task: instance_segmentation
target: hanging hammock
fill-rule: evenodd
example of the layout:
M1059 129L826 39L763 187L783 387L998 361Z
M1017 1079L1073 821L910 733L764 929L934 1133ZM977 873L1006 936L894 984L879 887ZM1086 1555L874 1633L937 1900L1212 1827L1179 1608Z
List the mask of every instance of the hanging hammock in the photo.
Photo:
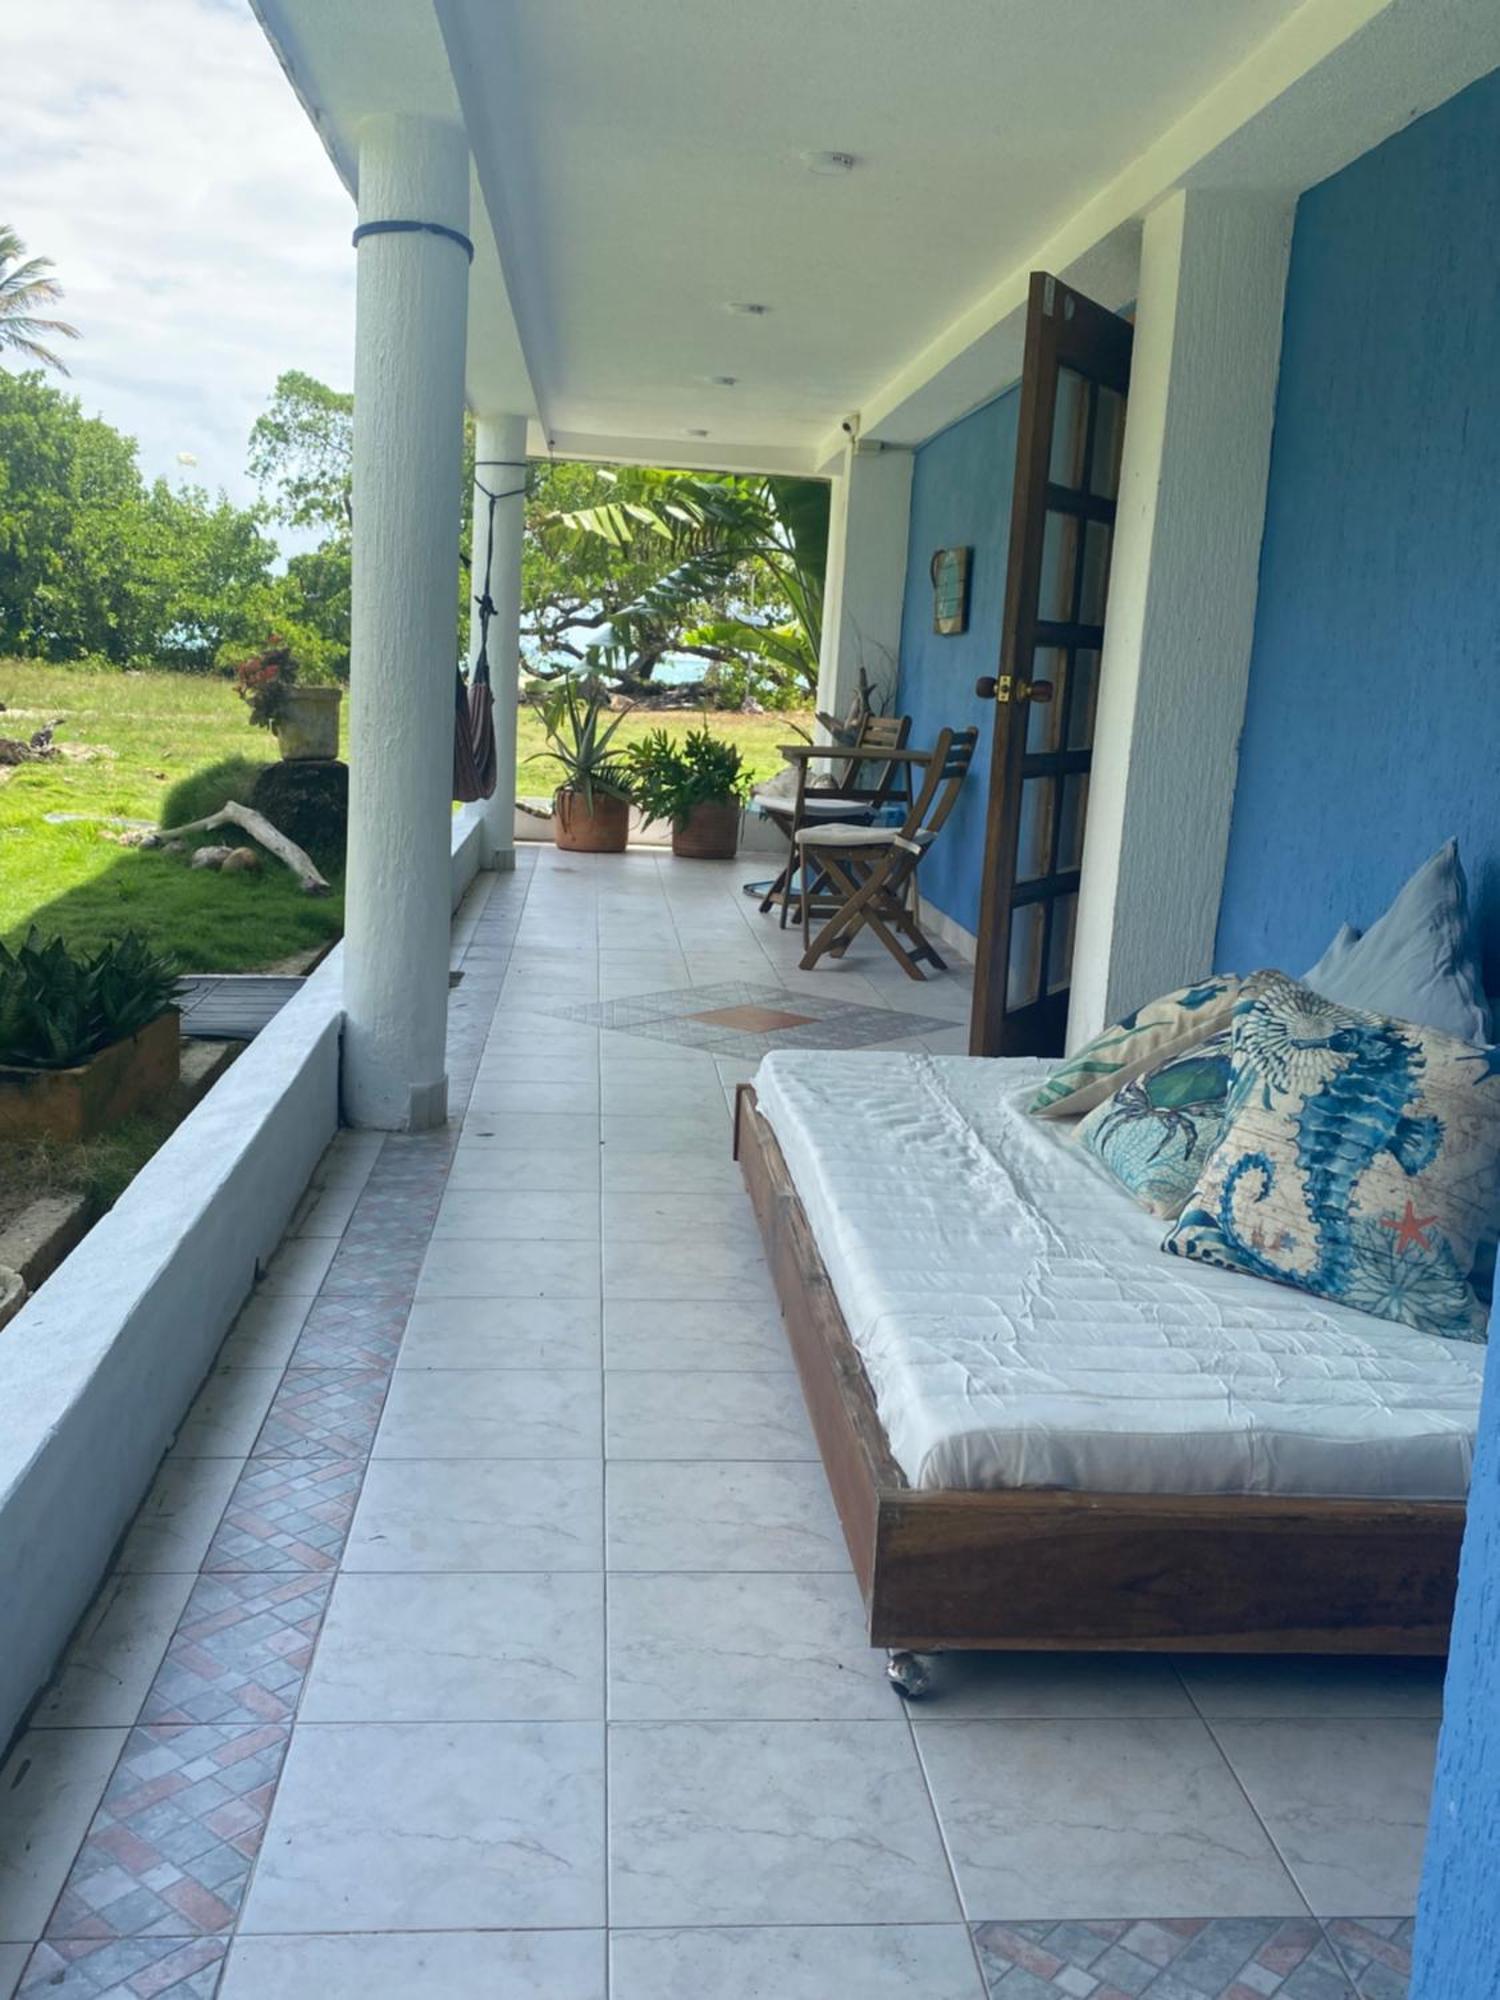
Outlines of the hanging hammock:
M452 799L465 804L494 795L498 774L491 672L488 651L489 624L495 608L490 592L493 565L495 513L498 501L524 495L526 485L498 493L479 483L476 464L476 487L487 499L484 576L480 593L474 600L479 616L480 644L471 677L466 681L461 667L456 671ZM525 470L525 461L482 461L482 466L503 466Z

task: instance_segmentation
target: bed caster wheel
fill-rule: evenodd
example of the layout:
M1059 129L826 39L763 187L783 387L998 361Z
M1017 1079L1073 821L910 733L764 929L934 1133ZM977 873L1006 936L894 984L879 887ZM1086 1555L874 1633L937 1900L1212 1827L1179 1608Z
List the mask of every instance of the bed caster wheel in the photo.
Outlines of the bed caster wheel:
M922 1699L932 1690L932 1675L929 1663L921 1654L908 1651L893 1651L888 1655L887 1678L895 1690L907 1701Z

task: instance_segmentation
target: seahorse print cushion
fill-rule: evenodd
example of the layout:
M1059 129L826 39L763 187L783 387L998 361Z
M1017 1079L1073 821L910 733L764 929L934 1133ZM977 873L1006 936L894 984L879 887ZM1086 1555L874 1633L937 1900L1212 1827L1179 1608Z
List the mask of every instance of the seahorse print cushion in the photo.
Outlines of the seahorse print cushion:
M1087 1112L1111 1097L1119 1087L1186 1049L1199 1045L1228 1026L1242 981L1234 977L1214 976L1161 997L1114 1023L1060 1064L1030 1103L1031 1113L1047 1117L1073 1116Z
M1147 1210L1167 1220L1179 1216L1223 1126L1231 1067L1231 1034L1229 1029L1126 1082L1082 1120L1076 1135L1078 1142Z
M1500 1218L1500 1048L1480 1048L1415 1024L1338 1005L1279 972L1250 980L1234 1010L1230 1081L1223 1129L1164 1248L1169 1252L1283 1283L1360 1310L1455 1339L1484 1340L1486 1319L1474 1279L1487 1262Z

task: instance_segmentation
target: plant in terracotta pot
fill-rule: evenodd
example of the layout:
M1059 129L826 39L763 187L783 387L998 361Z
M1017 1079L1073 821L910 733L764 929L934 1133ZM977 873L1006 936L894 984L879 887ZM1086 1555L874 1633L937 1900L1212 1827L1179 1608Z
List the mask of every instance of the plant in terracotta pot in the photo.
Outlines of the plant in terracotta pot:
M89 1136L159 1098L178 1081L179 1017L174 1004L176 971L170 960L154 953L131 931L90 955L76 955L56 936L46 943L34 928L18 951L0 945L0 1139L75 1139Z
M741 809L749 788L739 748L712 734L705 723L677 740L664 729L652 730L625 751L633 799L646 818L671 821L673 854L684 858L733 859L738 843Z
M545 755L560 766L565 778L554 794L553 837L557 847L571 851L619 853L625 850L628 838L631 791L627 768L611 742L628 709L610 716L608 695L601 687L566 678L531 699L538 712L550 747Z
M249 707L252 726L272 729L283 759L289 761L327 761L337 759L339 714L342 691L338 686L301 683L299 665L288 643L273 633L261 651L236 664L234 674L236 690Z

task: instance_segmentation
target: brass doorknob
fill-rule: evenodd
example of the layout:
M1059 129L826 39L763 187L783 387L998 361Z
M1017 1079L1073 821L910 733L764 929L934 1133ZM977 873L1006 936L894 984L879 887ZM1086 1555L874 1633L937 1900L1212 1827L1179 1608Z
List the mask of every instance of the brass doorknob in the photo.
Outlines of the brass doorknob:
M1052 682L1043 680L1028 682L1022 681L1017 684L1016 693L1017 699L1030 701L1042 705L1050 703L1054 697L1054 686Z

